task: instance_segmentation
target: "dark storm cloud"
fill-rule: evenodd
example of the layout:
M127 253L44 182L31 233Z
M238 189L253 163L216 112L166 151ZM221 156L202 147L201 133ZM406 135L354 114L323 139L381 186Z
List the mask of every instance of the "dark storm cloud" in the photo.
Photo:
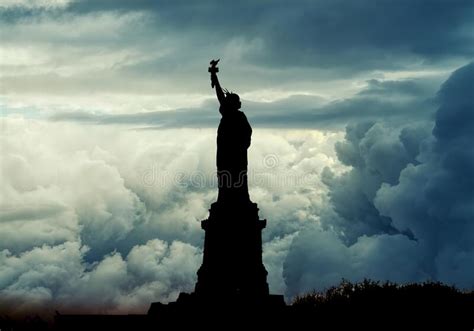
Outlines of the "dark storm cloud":
M439 144L442 144L448 147L450 143L454 143L459 139L467 142L474 138L472 129L474 126L474 98L472 98L472 78L474 70L474 62L454 72L456 73L447 81L443 85L438 94L438 99L442 106L436 114L436 126L434 130L434 134L438 140ZM464 97L471 94L470 98Z
M472 56L474 36L472 32L474 13L474 5L472 1L457 0L449 2L444 0L414 1L339 1L297 1L290 4L285 1L264 1L260 2L248 1L231 2L201 1L192 3L176 1L142 1L135 3L114 1L78 3L78 9L127 10L143 9L155 13L158 21L173 30L200 35L204 43L238 36L242 36L250 40L261 37L264 49L248 54L248 60L255 61L260 65L281 66L301 66L387 68L401 67L405 57L416 56L430 60L436 60L455 55L460 56Z
M376 2L300 1L289 3L281 1L236 2L192 1L100 1L74 1L63 7L11 7L0 9L2 40L7 50L2 67L5 95L46 96L68 95L66 108L77 109L94 108L93 102L79 105L78 96L94 94L90 101L98 100L106 94L140 96L136 100L138 105L147 96L155 95L198 94L202 96L211 94L207 75L209 58L222 57L221 75L223 85L241 93L251 93L281 90L296 94L315 93L333 98L338 94L345 94L357 83L370 78L392 79L421 76L428 71L440 75L473 55L473 3L464 1L380 1ZM400 100L390 100L386 105L378 103L366 93L349 102L339 102L322 109L316 105L301 110L297 102L283 114L259 114L253 118L255 124L279 127L288 122L294 127L305 127L309 122L315 127L334 126L334 118L354 119L356 113L374 120L378 108L387 110L386 118L402 113L399 109ZM404 94L422 94L413 83L402 82L400 86L385 86L386 82L372 81L370 93L380 95L387 91L395 99L394 89L404 89ZM114 113L123 103L110 99L109 112ZM158 110L162 107L147 104L136 109ZM203 121L198 117L192 121L177 117L187 125ZM403 74L390 77L387 71L404 70ZM101 118L101 122L129 120ZM165 117L165 125L170 126L174 119ZM47 108L49 98L42 99ZM188 101L176 105L190 105ZM158 121L164 114L156 114ZM135 112L129 106L126 112ZM414 105L413 109L425 107Z
M457 1L449 2L442 0L438 1L338 1L308 2L302 7L296 6L291 10L281 11L285 24L281 24L281 20L275 20L272 25L268 44L277 56L273 58L276 65L289 64L289 60L314 65L333 67L338 66L350 68L396 68L406 65L405 61L411 57L420 57L427 60L436 60L455 55L472 55L472 32L473 3L469 1Z
M438 92L440 106L436 114L436 120L433 132L434 140L429 150L420 155L421 165L407 167L401 174L398 185L384 185L375 198L375 204L382 214L391 218L398 229L410 229L423 245L427 247L430 259L425 266L432 274L434 278L444 282L456 284L469 288L474 287L474 238L472 234L474 230L474 157L474 101L472 97L472 88L474 81L474 62L455 71Z
M398 182L400 172L409 164L416 164L420 141L428 137L431 127L430 123L415 125L403 128L391 128L379 123L369 122L349 125L346 129L345 141L336 143L335 147L339 160L344 164L351 167L350 171L338 177L327 168L323 173L323 182L329 187L329 197L336 214L329 213L321 219L324 226L336 228L341 234L342 240L347 244L352 245L363 235L369 236L382 233L389 234L397 234L402 233L413 239L412 233L407 229L399 230L392 225L392 220L388 217L381 215L375 206L373 200L383 183L394 185ZM413 136L418 140L414 142Z
M378 120L397 125L409 121L417 121L429 119L434 110L434 103L433 98L429 97L432 92L431 81L406 80L402 81L386 81L370 80L366 88L352 98L339 100L328 103L319 97L303 95L295 95L279 101L263 103L259 102L243 101L243 110L254 126L258 127L293 128L343 129L347 123L371 120ZM213 100L207 100L200 108L118 115L104 115L79 112L54 114L50 119L56 121L70 121L101 124L125 124L161 128L186 127L215 127L219 121L218 106L217 102Z
M330 191L331 208L321 215L322 227L314 226L303 231L295 238L286 261L284 273L290 296L315 287L322 288L332 285L342 278L357 280L367 277L374 279L410 282L431 279L469 289L474 288L474 208L474 149L472 143L474 139L474 103L471 92L474 81L474 62L454 72L438 91L439 104L433 131L430 126L407 126L401 129L387 127L379 123L358 124L347 128L345 142L336 144L337 153L341 162L353 168L348 172L336 177L327 169L323 179Z
M65 11L77 15L101 12L125 13L135 11L141 11L153 15L146 38L167 35L186 40L172 57L181 59L192 54L196 57L201 53L206 58L222 49L223 43L234 38L242 38L247 44L257 40L259 44L242 55L243 61L265 67L317 67L349 72L354 71L380 69L391 69L417 66L417 62L423 61L434 62L455 57L470 58L474 53L474 2L467 0L448 1L444 0L389 1L294 1L290 3L286 1L135 1L88 0L72 2ZM20 16L13 9L2 14L8 17ZM188 43L194 43L193 53L184 52Z

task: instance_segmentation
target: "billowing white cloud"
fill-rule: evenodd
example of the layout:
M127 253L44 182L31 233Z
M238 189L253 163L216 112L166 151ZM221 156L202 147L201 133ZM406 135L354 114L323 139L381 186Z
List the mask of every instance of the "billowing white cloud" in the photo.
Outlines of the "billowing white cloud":
M109 164L103 159L111 156L105 152L101 155L100 149L93 147L87 151L79 148L70 151L60 150L75 139L72 131L63 126L53 134L45 135L45 131L53 129L43 124L19 120L4 120L5 133L2 137L2 200L1 247L16 251L21 251L29 247L34 247L43 243L53 244L76 239L80 230L83 242L87 244L114 242L123 238L143 218L144 207L137 195L126 187L123 179L115 166ZM14 230L18 228L22 229L21 234Z
M2 312L16 314L33 310L50 313L57 309L64 311L113 313L124 312L144 312L151 301L160 300L164 302L176 299L180 291L191 291L196 277L195 272L202 259L201 250L186 243L175 241L170 244L156 239L141 245L136 245L125 259L118 252L112 252L97 263L89 264L85 262L84 255L88 249L77 242L69 242L54 246L44 245L15 256L5 249L0 256L0 286L2 295L0 301Z
M173 301L180 291L192 291L196 273L201 261L201 248L204 234L198 222L207 216L210 205L217 197L215 170L215 130L202 129L134 130L126 126L107 126L47 121L15 116L3 118L1 175L2 191L0 207L0 248L3 252L2 275L8 276L0 286L3 307L12 302L21 302L19 310L35 309L47 303L49 307L61 309L110 312L127 311L143 312L151 301ZM319 178L323 168L329 165L335 173L342 173L347 168L338 162L333 146L344 134L336 132L282 130L278 131L262 129L255 132L249 154L250 195L259 205L261 218L269 219L264 235L264 258L269 274L269 282L273 292L284 292L285 284L282 277L283 263L294 235L306 222L319 222L319 211L323 208L325 188ZM87 306L93 300L94 307Z

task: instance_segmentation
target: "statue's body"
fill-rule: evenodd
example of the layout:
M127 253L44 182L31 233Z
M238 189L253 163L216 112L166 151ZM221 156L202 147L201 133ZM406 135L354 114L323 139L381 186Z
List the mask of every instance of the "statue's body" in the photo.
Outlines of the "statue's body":
M250 146L251 140L252 129L244 113L240 111L241 105L240 99L238 95L223 90L217 77L217 70L210 70L212 84L215 88L217 97L220 104L219 110L222 116L218 129L217 140L217 159L216 157L219 192L218 200L223 202L231 200L249 200L247 180L247 150Z
M218 129L217 140L217 170L219 186L219 193L218 200L210 205L209 217L201 222L201 227L205 230L203 262L198 272L198 281L195 288L196 295L204 300L209 300L213 302L248 303L270 304L273 299L277 305L284 305L283 296L270 296L267 280L267 272L262 261L262 246L261 231L266 225L266 220L259 220L257 204L250 201L248 192L247 179L247 150L250 146L252 130L244 113L240 111L241 105L238 94L230 93L221 87L217 77L217 61L212 61L209 70L211 74L211 86L215 88L220 105L219 110L222 116Z
M262 260L262 231L266 225L266 221L259 218L257 204L250 201L247 184L247 150L250 145L252 130L243 112L239 111L241 105L238 95L222 89L217 78L217 61L212 60L210 68L212 87L215 87L220 106L219 110L222 116L218 129L217 142L217 164L219 184L219 194L218 201L212 202L208 218L201 222L201 227L205 232L202 264L197 273L198 278L193 295L180 295L177 302L184 307L201 310L204 317L212 317L216 310L222 308L224 313L235 313L234 317L248 316L248 312L241 309L250 307L259 317L263 309L279 309L285 306L283 295L270 295L267 280L267 272ZM177 314L179 305L173 305L168 311L174 322L176 317L188 314ZM156 305L158 309L164 305Z

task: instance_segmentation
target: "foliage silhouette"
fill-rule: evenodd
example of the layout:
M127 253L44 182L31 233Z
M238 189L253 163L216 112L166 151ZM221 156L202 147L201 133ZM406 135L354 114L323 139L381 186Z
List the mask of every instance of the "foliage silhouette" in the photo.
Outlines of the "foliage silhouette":
M386 328L390 325L398 325L403 328L410 324L428 326L440 324L449 324L451 330L470 329L474 326L473 314L474 310L474 291L462 291L454 287L438 282L428 281L420 283L399 284L391 282L382 282L366 279L361 282L354 283L344 279L339 285L331 287L324 292L316 291L296 297L293 301L291 307L298 320L305 321L318 317L320 323L330 325L377 327Z

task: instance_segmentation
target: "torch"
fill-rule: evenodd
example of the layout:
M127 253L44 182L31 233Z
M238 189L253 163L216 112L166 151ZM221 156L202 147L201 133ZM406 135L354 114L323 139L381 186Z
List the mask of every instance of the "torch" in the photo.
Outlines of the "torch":
M217 68L218 61L219 63L220 59L216 60L214 60L210 61L210 67L208 68L208 72L211 73L211 78L212 76L212 75L216 75L219 70L218 66ZM214 88L215 84L213 79L211 79L211 87Z

